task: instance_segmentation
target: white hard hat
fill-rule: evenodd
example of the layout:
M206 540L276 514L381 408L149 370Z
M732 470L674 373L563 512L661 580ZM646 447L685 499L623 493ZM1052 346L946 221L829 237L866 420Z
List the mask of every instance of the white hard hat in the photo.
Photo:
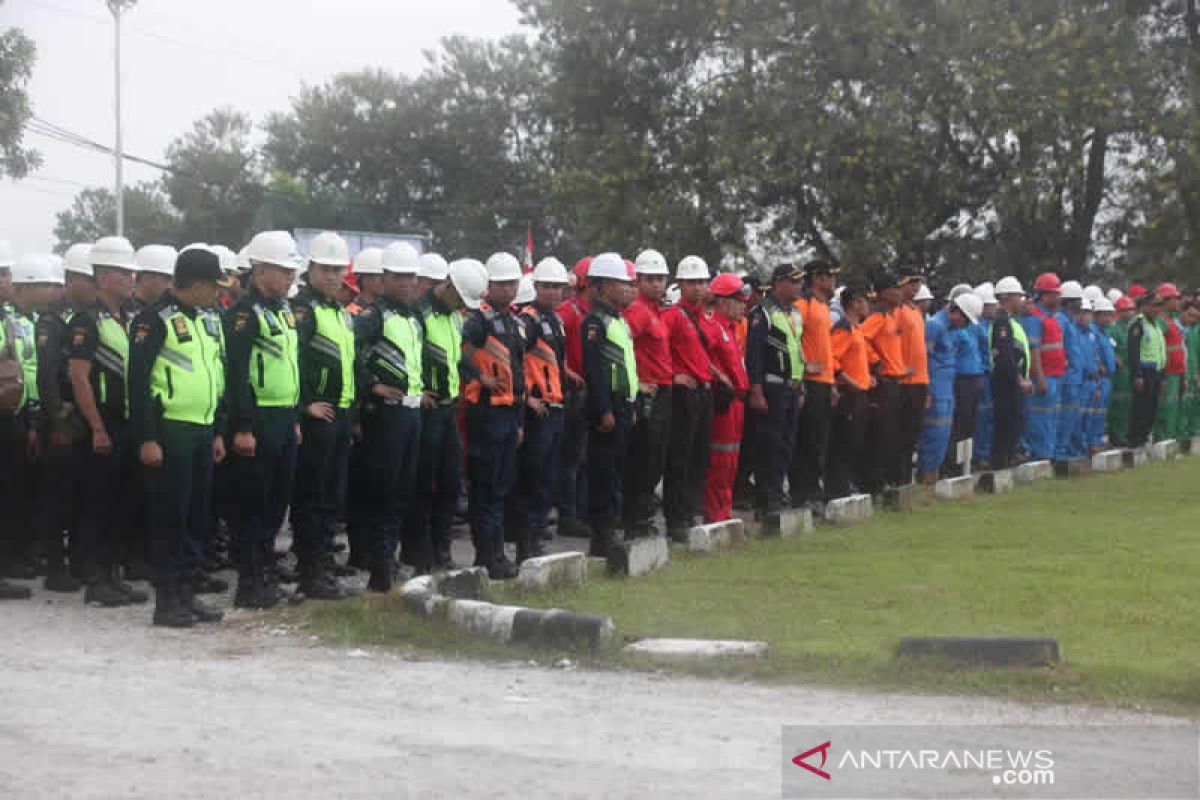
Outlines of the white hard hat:
M531 275L527 274L521 277L518 285L518 289L513 302L518 305L525 305L533 302L536 298L536 292L533 279Z
M406 275L417 275L419 271L419 255L415 248L407 242L399 241L389 245L382 251L381 263L384 272Z
M244 246L237 254L237 264L239 272L246 273L251 270L250 260L247 254L248 252L248 246Z
M348 246L344 238L334 232L325 231L319 234L310 241L308 247L308 261L323 265L338 267L348 267L351 262Z
M465 306L470 309L478 309L489 280L487 271L482 263L474 259L460 259L448 264L449 279L461 298Z
M296 243L290 234L285 231L264 231L255 235L244 250L247 259L251 266L256 262L277 266L291 270L298 270L301 264L301 260Z
M204 242L192 242L179 249L179 252L183 252L194 249L211 250L210 246Z
M971 291L967 291L959 294L954 298L953 303L968 319L972 324L977 323L983 310L983 301Z
M683 258L679 263L676 270L676 280L707 280L711 277L706 263L700 256L690 255Z
M228 275L236 275L238 272L238 256L228 246L218 244L210 246L210 250L218 256L221 270Z
M588 268L588 280L599 278L627 282L631 280L624 260L619 254L610 252L600 254L593 258Z
M1078 300L1083 299L1083 288L1079 282L1073 280L1069 280L1062 283L1060 291L1060 297L1064 300Z
M0 268L12 268L15 264L15 258L13 248L10 241L0 239Z
M64 266L65 272L89 276L93 276L93 270L90 261L90 252L93 246L88 243L75 243L70 246L64 255Z
M973 290L976 294L979 294L981 290L986 288L990 290L994 293L995 288L993 283L990 281L986 281L976 286Z
M24 254L18 259L12 268L12 281L13 285L28 284L49 284L62 285L64 281L62 274L51 255L47 253L35 253Z
M1093 303L1093 310L1096 312L1114 312L1115 308L1114 303L1106 297L1102 296Z
M678 285L673 283L669 285L665 293L664 298L668 304L675 304L679 302L681 298L681 291Z
M1123 295L1120 289L1114 288L1109 290L1106 296L1110 303L1115 304Z
M981 300L984 305L997 305L997 300L994 288L991 283L985 283L976 288L974 292Z
M532 272L533 282L565 285L569 283L569 276L565 267L557 258L548 257L541 260Z
M103 266L123 269L133 271L137 271L137 265L134 248L127 238L118 236L109 236L97 240L92 247L89 256L92 267Z
M996 283L995 292L998 295L1020 295L1024 296L1025 293L1018 279L1012 276L1007 276L1002 278Z
M138 249L135 256L139 272L158 274L173 277L177 255L177 250L173 246L158 244L149 244Z
M418 277L432 280L438 282L445 280L448 276L448 263L442 256L436 253L423 253L419 259L419 266Z
M1080 305L1080 311L1093 311L1093 305L1092 301L1089 297L1085 296L1081 298Z
M973 290L969 284L961 283L954 286L950 291L947 297L947 302L953 302L959 295L966 293L971 293Z
M381 275L384 271L382 264L383 248L375 247L363 248L354 258L353 271L356 275Z
M1094 304L1095 304L1096 300L1104 296L1103 291L1101 288L1095 285L1089 285L1083 289L1084 296Z
M933 300L934 298L932 293L926 284L922 283L914 297L914 301L920 301ZM844 287L839 287L839 298L840 296L840 290Z
M669 269L666 260L662 254L656 250L648 249L640 253L635 260L635 273L638 275L654 275L669 276Z
M487 258L486 269L490 280L500 282L518 280L522 277L522 271L519 263L515 256L506 252L498 252Z

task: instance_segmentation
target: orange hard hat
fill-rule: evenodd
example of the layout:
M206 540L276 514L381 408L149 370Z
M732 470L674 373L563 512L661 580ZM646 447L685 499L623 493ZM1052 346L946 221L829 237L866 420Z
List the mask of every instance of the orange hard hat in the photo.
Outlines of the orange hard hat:
M1133 284L1126 293L1126 295L1135 301L1149 294L1149 292L1145 287L1138 284Z
M749 291L740 277L731 273L723 273L716 276L710 283L709 290L712 296L730 298L744 298L748 295Z
M1134 300L1129 295L1124 295L1115 302L1114 306L1117 311L1131 310L1135 308Z
M573 272L576 278L576 289L581 290L586 288L588 271L592 260L592 256L585 256L578 261L574 267Z
M1181 296L1179 290L1175 284L1169 282L1161 283L1156 290L1156 295L1160 298L1164 299L1177 298Z
M1050 272L1039 275L1036 279L1034 285L1034 290L1040 292L1059 292L1061 289L1061 281L1057 274Z

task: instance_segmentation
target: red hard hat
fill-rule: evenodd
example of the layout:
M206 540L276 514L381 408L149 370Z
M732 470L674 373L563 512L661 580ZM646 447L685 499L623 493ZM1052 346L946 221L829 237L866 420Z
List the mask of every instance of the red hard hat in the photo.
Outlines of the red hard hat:
M1145 287L1138 284L1133 284L1125 294L1130 298L1135 301L1149 294L1149 292Z
M1134 300L1129 295L1124 295L1115 302L1114 306L1117 311L1131 310L1135 308Z
M1061 289L1061 281L1055 273L1047 272L1038 276L1034 284L1034 290L1041 292L1059 292Z
M709 290L713 296L729 298L738 297L744 297L745 293L745 287L742 279L737 275L730 273L723 273L716 276L710 283Z
M637 278L636 275L636 268L634 262L627 259L624 262L626 266L628 274L629 280L636 282Z
M1164 299L1177 298L1181 296L1179 291L1175 284L1169 282L1161 283L1156 290L1156 295L1160 298Z
M592 260L592 256L585 256L578 261L575 266L573 271L576 278L576 289L581 290L587 286L587 274Z

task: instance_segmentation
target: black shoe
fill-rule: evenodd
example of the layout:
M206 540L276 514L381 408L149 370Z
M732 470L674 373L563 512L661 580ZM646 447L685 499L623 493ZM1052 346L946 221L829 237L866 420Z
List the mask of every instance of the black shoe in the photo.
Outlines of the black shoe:
M681 544L687 544L689 540L688 529L676 528L669 530L668 534L671 542Z
M83 588L83 584L75 579L69 572L64 569L56 569L48 574L43 581L43 588L48 591L63 593L74 593Z
M372 592L385 593L390 592L393 587L393 581L394 569L390 559L386 557L379 557L372 560L369 579L367 585L367 589Z
M147 593L137 589L128 583L121 580L118 572L115 570L111 573L109 582L111 586L126 596L131 604L142 604L147 603L149 598Z
M119 607L132 604L129 597L106 579L95 579L87 585L84 596L84 604L89 605L98 605L104 607Z
M193 615L198 623L213 623L221 621L224 616L224 612L209 606L199 599L195 587L196 580L180 582L179 596L181 605Z
M332 575L323 572L319 572L310 576L302 575L298 585L298 591L310 599L323 600L339 600L347 598L349 595L341 585Z
M592 532L590 527L576 518L561 520L558 525L558 533L560 536L573 538L590 538Z
M303 603L306 598L304 594L298 591L292 592L282 588L274 571L268 568L263 577L262 599L264 604L262 608L272 608L281 604L296 605Z
M590 557L608 558L614 545L612 530L598 530L593 533L590 541L589 554Z
M238 608L257 609L264 608L263 584L261 578L255 576L239 575L233 600L233 605Z
M497 560L487 567L489 578L493 580L509 580L517 577L518 573L517 567L511 562L506 560L504 561Z
M132 559L126 565L124 572L125 579L131 581L147 581L153 579L153 573L148 563L142 559Z
M222 579L206 574L202 574L192 579L189 584L194 593L199 594L217 594L226 592L230 588L228 582Z
M334 577L355 577L359 575L359 570L352 566L348 565L342 565L335 562L335 563L331 565L331 572Z
M32 592L28 587L13 585L0 578L0 600L8 600L27 599L31 598Z
M155 589L155 608L152 621L155 626L178 628L191 627L198 621L192 612L182 604L179 595L178 581L174 580L161 581Z
M35 579L38 575L38 571L35 563L29 560L21 559L15 559L8 562L5 566L3 572L3 577L12 579L29 580Z

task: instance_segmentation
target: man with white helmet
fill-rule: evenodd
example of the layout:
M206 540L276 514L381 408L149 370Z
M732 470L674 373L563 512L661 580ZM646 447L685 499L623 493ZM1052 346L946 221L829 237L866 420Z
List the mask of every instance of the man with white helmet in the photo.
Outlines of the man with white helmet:
M448 264L445 258L436 253L422 253L419 259L418 282L418 291L423 296L435 286L448 278L449 274Z
M1115 345L1109 331L1115 319L1115 307L1109 299L1102 294L1094 301L1092 329L1093 343L1095 347L1099 366L1099 392L1091 409L1091 414L1086 431L1086 444L1093 454L1103 449L1108 410L1111 399L1113 378L1117 370Z
M291 235L281 230L257 233L246 248L250 269L247 291L222 315L226 347L227 396L229 428L232 436L228 467L233 500L229 518L238 579L233 605L243 608L270 608L289 598L280 588L275 559L275 542L291 499L300 430L298 405L300 400L299 347L295 319L286 297L301 260Z
M552 501L552 488L557 478L563 440L565 387L568 383L577 384L583 380L565 367L565 341L562 322L555 310L562 300L562 294L569 281L565 266L554 257L540 260L530 276L535 299L520 310L519 318L526 328L525 378L526 394L524 417L524 439L519 450L517 484L507 503L505 526L516 542L518 563L528 558L544 555L542 540L546 538L547 520Z
M79 522L74 532L87 588L83 599L89 604L116 606L146 601L149 597L120 580L119 566L121 550L131 532L145 530L136 512L141 491L136 449L129 426L126 396L130 320L124 308L131 296L137 269L134 247L124 237L104 237L93 244L88 256L97 287L97 302L89 309L71 317L68 367L74 402L89 432L77 440L74 463L80 471L82 491Z
M354 299L347 306L347 310L356 317L363 308L374 305L383 294L384 273L383 262L383 248L375 247L363 248L354 258L351 270L358 292Z
M700 257L692 255L681 260L675 275L681 291L681 300L662 316L668 331L674 374L668 458L665 474L663 507L669 534L674 541L686 541L687 531L703 517L702 495L709 457L712 414L711 386L714 376L707 346L706 326L716 335L705 315L704 303L710 278L708 266Z
M1091 455L1090 435L1093 417L1095 417L1101 397L1100 375L1103 370L1100 347L1098 343L1093 323L1093 305L1090 297L1086 294L1080 301L1078 310L1075 315L1075 322L1080 340L1083 380L1079 395L1079 420L1074 429L1068 452L1071 458L1078 458Z
M637 296L623 313L633 339L638 373L637 417L631 432L623 486L623 523L626 537L646 536L653 532L654 494L666 468L671 427L674 374L668 330L664 317L666 310L663 303L669 272L665 258L657 250L646 250L637 256L635 263Z
M998 300L993 282L987 281L977 286L973 291L983 301L983 310L980 321L976 327L978 338L978 347L984 371L984 379L976 412L975 428L968 434L973 440L973 462L982 466L990 465L992 441L994 437L994 406L988 376L991 360L989 354L993 321L998 313Z
M484 265L473 259L461 259L447 266L448 279L435 283L417 305L423 328L422 383L424 394L416 494L405 528L414 543L412 558L443 568L452 568L450 532L460 488L462 459L456 405L460 395L460 363L462 356L461 316L463 309L478 309L488 286L488 276Z
M592 259L588 271L588 281L594 287L595 301L581 328L584 376L588 386L586 417L589 427L587 466L589 521L592 531L590 555L608 558L613 553L615 530L620 514L620 482L625 470L629 434L635 417L634 403L638 392L638 378L633 340L621 312L627 302L630 279L624 260L617 253L603 253Z
M979 407L983 398L986 382L987 336L983 328L983 298L979 298L981 311L977 318L964 326L953 328L951 338L955 344L955 354L953 412L950 445L947 449L942 469L945 474L956 476L961 473L956 458L957 445L975 435L979 416ZM949 300L952 304L958 296L975 293L969 285L962 284L951 291ZM994 312L995 298L991 297L992 303Z
M177 251L173 246L159 244L150 244L139 248L136 252L137 271L133 292L126 309L131 316L135 316L143 310L154 305L170 287L172 279Z
M417 474L423 392L422 377L422 323L415 309L419 255L408 243L396 243L385 249L382 260L384 275L384 294L372 305L363 307L355 322L360 419L363 433L361 443L364 471L361 491L363 534L370 574L367 589L384 593L391 589L397 549L403 543L404 560L423 573L432 568L424 542L414 543L402 523L407 520Z
M42 459L43 430L38 389L38 354L35 329L37 316L50 309L53 287L63 285L50 254L30 253L21 256L11 269L13 301L11 306L0 309L0 352L20 365L23 379L21 395L13 413L0 418L0 520L5 532L2 541L3 577L34 578L37 574L39 545L51 545L51 568L58 576L65 573L61 530L56 545L51 531L39 530L45 518L41 508L43 502L55 503L54 497L43 497L41 480L44 474ZM0 597L13 594L0 585Z
M999 308L990 326L988 347L989 369L989 392L992 403L992 440L986 443L988 466L997 469L1005 469L1016 461L1018 445L1024 426L1024 397L1032 393L1033 387L1030 377L1032 354L1028 336L1019 319L1023 309L1025 296L1022 286L1015 277L1007 276L998 281L995 287Z
M928 317L933 303L934 297L928 286L923 282L921 286L917 291L913 298L913 303L921 312L924 316Z
M299 590L311 599L341 599L349 595L336 579L339 568L333 556L339 509L344 497L351 437L351 411L356 395L354 366L355 350L351 316L337 298L351 260L345 240L337 233L323 232L310 241L305 286L292 301L298 334L301 428L291 520L300 577Z
M1066 368L1063 375L1061 401L1056 418L1054 459L1060 474L1065 474L1065 461L1083 454L1078 453L1078 444L1081 440L1083 410L1090 400L1090 392L1085 392L1094 382L1096 367L1094 350L1078 321L1083 300L1083 288L1077 281L1069 280L1062 283L1060 295L1062 305L1056 317L1063 334L1063 345L1066 357Z
M947 307L934 315L926 325L925 340L928 357L930 401L924 412L923 425L919 436L917 469L923 483L930 486L936 482L950 442L955 400L955 378L960 340L954 333L977 323L982 313L982 302L971 290L955 294Z
M0 239L0 306L8 306L12 303L13 290L11 269L15 264L15 255L10 241Z
M475 566L485 567L492 579L511 579L518 572L505 553L504 520L506 501L516 482L517 452L523 433L523 413L526 392L524 370L526 331L511 310L522 273L518 260L511 253L497 252L487 260L488 300L477 309L468 312L462 331L463 355L462 372L467 381L464 392L467 403L467 464L469 481L468 506L475 551Z

